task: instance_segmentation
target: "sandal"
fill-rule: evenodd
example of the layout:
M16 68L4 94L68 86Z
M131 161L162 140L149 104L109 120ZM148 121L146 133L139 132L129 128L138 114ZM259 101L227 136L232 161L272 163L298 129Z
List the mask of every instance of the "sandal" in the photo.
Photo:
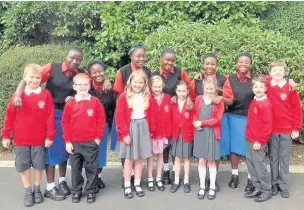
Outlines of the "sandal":
M156 180L156 185L158 189L158 190L163 191L165 190L165 188L163 184L162 180L158 180L157 182Z
M124 194L125 198L131 199L132 197L133 199L133 196L131 188L132 187L125 187L124 190ZM126 192L127 189L130 189L131 191L131 192Z
M145 195L140 185L135 185L137 186L134 186L135 191L137 196L139 197L143 197ZM137 190L137 188L140 188L140 190Z
M202 188L200 188L197 194L197 198L201 200L205 198L206 192L206 190ZM199 192L203 191L203 194L202 194Z
M155 191L154 181L148 181L147 184L147 189L150 191ZM152 184L152 185L151 186L151 184Z
M216 193L215 189L209 189L209 192L207 196L208 200L212 200L216 198ZM214 195L210 195L210 191L213 191L214 193Z

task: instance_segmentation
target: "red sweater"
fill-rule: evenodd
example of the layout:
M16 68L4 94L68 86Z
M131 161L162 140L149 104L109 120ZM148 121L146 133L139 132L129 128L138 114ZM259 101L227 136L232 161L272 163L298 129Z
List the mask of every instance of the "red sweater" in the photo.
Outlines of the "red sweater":
M65 105L62 117L62 122L63 136L66 142L86 142L91 141L95 139L102 139L106 122L105 121L105 114L103 106L97 97L91 96L90 100L83 100L78 102L74 100L70 103Z
M171 118L172 124L172 139L175 143L178 139L180 131L184 142L192 142L194 137L193 117L194 115L195 109L189 110L186 109L186 101L181 112L179 111L179 107L178 103L174 103L171 108L172 108L171 112L172 112Z
M248 117L246 129L246 139L251 142L258 142L262 144L266 144L270 138L270 136L272 132L273 120L272 107L270 102L269 99L265 98L264 100L252 100L252 101L249 107L248 113Z
M152 97L151 103L154 103L153 107L155 107L155 131L152 136L153 139L167 138L171 137L171 99L169 95L168 94L164 94L161 104L159 105L154 97Z
M52 97L49 91L42 89L40 93L38 94L33 93L29 95L23 93L21 97L23 104L21 108L16 108L13 104L12 98L7 106L2 133L3 139L10 139L12 133L13 134L14 142L15 146L40 146L44 145L46 139L53 140L55 133L55 128L54 107Z
M117 128L118 136L118 140L123 142L123 138L129 135L129 128L133 109L128 107L127 98L126 92L123 92L119 97L117 101L115 119ZM150 136L154 134L155 128L155 116L154 112L155 110L154 103L151 103L152 97L153 96L150 96L149 101L149 105L145 111L146 117L148 124L149 128Z
M212 108L211 118L210 119L201 121L201 126L204 127L213 127L215 135L215 138L219 140L221 137L221 121L223 117L224 110L224 106L225 107L223 102L218 103L220 104L214 104ZM201 96L197 96L195 102L195 114L193 120L194 121L200 120L199 119L199 117L203 101L203 96L199 95Z
M301 129L303 120L302 106L300 97L297 91L291 91L291 86L287 83L281 88L278 86L272 86L269 81L267 88L267 94L268 98L272 105L273 111L273 126L272 133L278 133L289 134L293 131L298 131Z

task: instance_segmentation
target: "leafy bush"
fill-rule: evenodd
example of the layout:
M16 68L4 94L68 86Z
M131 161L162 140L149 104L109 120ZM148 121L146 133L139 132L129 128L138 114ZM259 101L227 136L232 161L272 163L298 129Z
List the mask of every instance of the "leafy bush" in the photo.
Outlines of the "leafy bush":
M171 47L177 51L177 65L186 67L192 76L196 72L200 71L201 67L201 62L197 55L203 55L212 52L216 53L219 58L219 71L223 74L227 74L235 71L235 58L242 52L249 52L253 54L253 71L260 73L267 73L267 65L273 60L278 59L282 59L286 61L291 76L301 83L300 90L304 94L304 73L303 69L304 63L304 46L303 46L287 37L275 33L271 31L263 31L256 27L250 27L237 24L220 23L216 25L206 24L202 22L194 23L182 23L169 27L161 27L145 39L149 60L147 65L153 69L158 69L161 50L166 47Z

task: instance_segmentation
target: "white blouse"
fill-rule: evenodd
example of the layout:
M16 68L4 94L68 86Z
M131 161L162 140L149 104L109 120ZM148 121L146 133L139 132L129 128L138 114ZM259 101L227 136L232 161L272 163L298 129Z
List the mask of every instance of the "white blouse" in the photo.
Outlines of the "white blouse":
M178 100L179 111L182 112L184 105L186 101L186 99L182 101L180 100Z
M144 102L144 98L142 94L140 93L138 94L134 94L133 97L133 111L131 117L131 119L141 119L145 117Z

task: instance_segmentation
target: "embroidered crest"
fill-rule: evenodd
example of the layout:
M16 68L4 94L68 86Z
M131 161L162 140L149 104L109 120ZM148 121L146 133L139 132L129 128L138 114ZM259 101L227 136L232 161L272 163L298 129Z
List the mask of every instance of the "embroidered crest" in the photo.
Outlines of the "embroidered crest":
M165 112L169 112L169 108L167 104L164 108Z
M45 107L45 102L44 101L40 101L38 102L38 106L40 109L44 109Z
M93 116L94 112L92 109L88 109L87 112L88 116L91 116L89 117Z
M189 118L189 112L185 112L184 115L185 118Z
M287 94L284 93L280 94L280 96L281 100L285 101L287 98Z
M254 110L253 110L256 115L257 113L258 112L256 107L254 107Z

